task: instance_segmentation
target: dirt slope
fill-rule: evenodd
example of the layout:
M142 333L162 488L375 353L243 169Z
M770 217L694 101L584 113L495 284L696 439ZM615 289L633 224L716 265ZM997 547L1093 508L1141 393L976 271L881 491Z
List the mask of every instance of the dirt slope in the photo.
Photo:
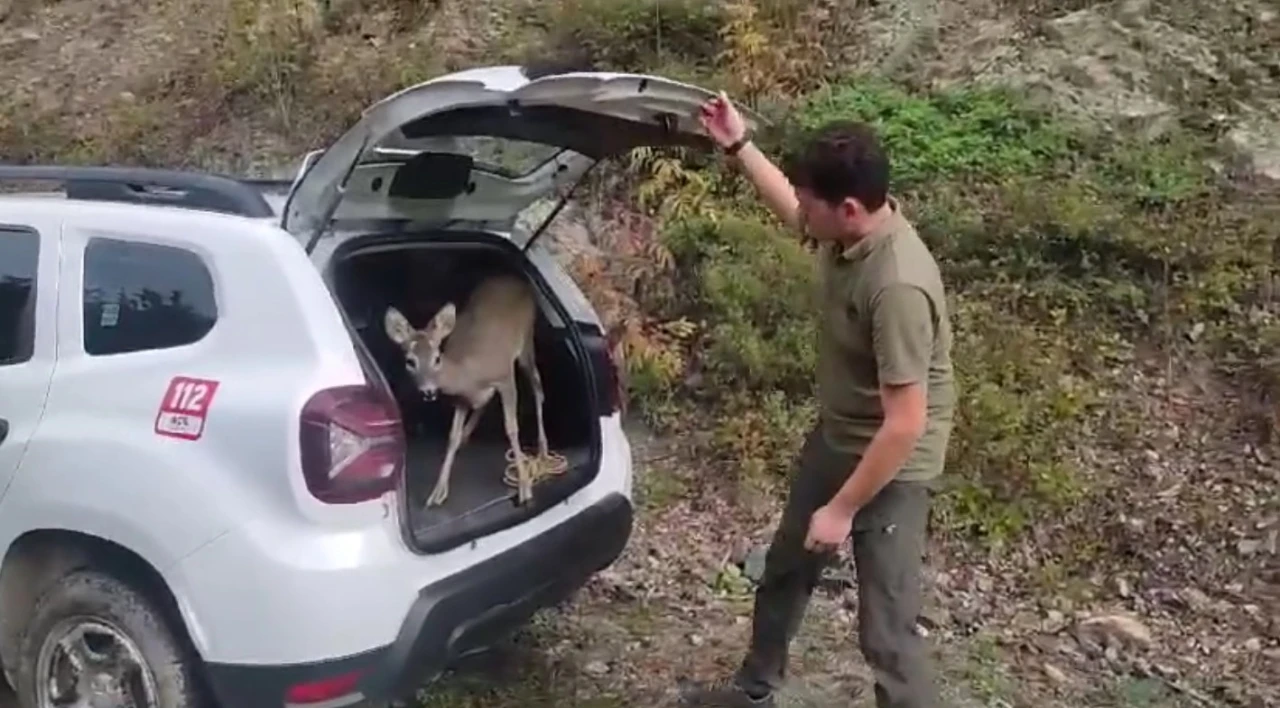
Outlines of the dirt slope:
M924 626L936 642L953 706L1280 706L1280 436L1267 437L1268 403L1202 367L1155 354L1115 373L1115 393L1083 460L1108 491L1106 507L1079 510L1079 519L1046 519L1015 553L996 561L972 546L938 543L931 553L931 609ZM442 70L510 58L527 30L523 2L335 3L342 11L337 29L323 33L310 3L272 1L286 17L287 35L228 48L225 30L247 6L242 1L0 0L0 158L24 160L48 157L201 167L253 174L283 174L300 151L324 144L369 102L399 86ZM1094 3L999 0L826 0L834 17L849 24L851 41L829 52L851 69L874 69L933 86L986 81L1013 85L1093 121L1135 123L1156 134L1176 120L1199 120L1235 141L1240 153L1220 168L1254 184L1259 203L1275 198L1280 160L1280 5L1262 0ZM662 706L680 675L710 676L731 669L745 642L750 585L737 568L768 535L775 506L727 502L680 439L649 439L637 430L643 512L635 540L618 566L599 577L571 607L542 621L478 674L452 677L422 700L424 706ZM837 567L812 609L796 654L792 705L871 705L867 672L853 648L853 578ZM1043 550L1056 526L1082 520L1097 526L1094 570L1080 577L1060 578L1057 560ZM558 235L589 249L591 236L567 222ZM262 53L304 46L308 52L269 64ZM404 6L422 9L421 19L404 26Z

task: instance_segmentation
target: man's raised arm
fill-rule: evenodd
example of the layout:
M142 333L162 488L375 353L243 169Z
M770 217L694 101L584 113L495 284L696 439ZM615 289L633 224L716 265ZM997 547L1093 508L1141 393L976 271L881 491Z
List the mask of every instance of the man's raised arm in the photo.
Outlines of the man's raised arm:
M795 231L800 231L799 205L794 188L782 171L752 142L747 134L745 121L726 95L722 93L703 105L699 117L704 127L715 142L739 163L740 167L756 188L767 207L788 227Z

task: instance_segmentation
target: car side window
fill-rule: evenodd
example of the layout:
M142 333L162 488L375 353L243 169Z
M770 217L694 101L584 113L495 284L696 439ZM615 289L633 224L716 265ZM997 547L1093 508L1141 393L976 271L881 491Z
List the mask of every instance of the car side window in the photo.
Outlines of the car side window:
M84 258L84 350L91 355L104 355L179 347L200 341L214 326L218 315L212 276L201 257L192 251L178 247L97 237L88 241Z
M0 226L0 366L23 364L32 357L34 348L36 290L40 236L33 230L17 227Z

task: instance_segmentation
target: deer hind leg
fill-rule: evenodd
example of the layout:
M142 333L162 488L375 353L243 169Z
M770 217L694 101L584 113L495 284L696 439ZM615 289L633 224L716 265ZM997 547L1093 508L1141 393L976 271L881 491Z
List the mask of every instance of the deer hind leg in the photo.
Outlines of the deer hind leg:
M527 462L523 453L520 442L517 415L518 394L513 371L513 375L497 387L503 410L504 426L516 463L518 479L518 503L523 504L532 499L532 485Z
M534 396L537 425L539 452L540 457L545 458L549 455L549 449L544 422L544 393L535 357L533 333L530 332L519 358L519 364L529 378Z
M464 421L469 410L467 406L462 404L456 404L450 431L447 451L435 486L427 501L428 507L442 504L447 498L451 471L457 451L464 439ZM479 411L475 411L470 414L473 419L478 418Z

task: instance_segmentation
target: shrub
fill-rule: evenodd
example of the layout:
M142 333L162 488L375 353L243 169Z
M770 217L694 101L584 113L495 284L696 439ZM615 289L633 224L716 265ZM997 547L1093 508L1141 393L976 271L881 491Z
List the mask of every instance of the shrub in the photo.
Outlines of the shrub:
M961 176L983 179L996 179L1044 171L1069 160L1073 152L1071 134L1050 116L1023 106L1011 92L995 89L968 89L914 96L899 87L875 79L861 78L829 87L807 98L797 112L797 127L804 131L834 119L862 120L876 127L892 160L895 190L905 191Z
M814 270L810 257L798 240L756 220L729 216L719 223L697 219L678 224L664 235L676 263L682 288L679 315L702 323L702 336L693 343L698 355L694 364L704 376L705 385L719 390L734 389L758 392L780 391L796 397L809 394L816 357L814 346Z
M216 36L211 79L229 95L248 94L252 99L269 104L287 120L304 73L314 58L313 52L321 22L320 9L312 0L231 0L230 9Z
M560 2L542 4L543 20L552 33L554 43L562 47L572 47L600 68L648 72L655 63L705 64L716 56L721 16L720 4L691 0L566 0Z
M1249 362L1268 362L1264 323L1276 321L1274 299L1249 307L1261 284L1270 282L1276 235L1258 208L1235 209L1203 159L1214 150L1208 138L1180 131L1163 140L1097 132L1027 105L1008 92L974 88L921 94L882 82L859 79L824 89L801 101L770 152L785 150L808 129L834 118L857 118L877 125L892 155L903 204L938 258L953 297L954 357L961 400L949 455L942 518L945 528L1000 542L1019 532L1027 522L1061 510L1089 493L1088 478L1076 467L1077 443L1088 436L1112 370L1135 358L1135 343L1146 340L1168 350L1184 346L1192 323L1204 332L1199 346L1217 346ZM773 478L784 471L812 415L814 263L798 241L770 226L749 188L717 164L680 166L665 158L647 161L646 203L663 205L670 216L663 236L676 262L676 300L646 303L661 318L686 317L699 324L699 334L688 342L685 374L669 376L668 405L710 407L717 415L692 419L710 429L710 452L745 474ZM1277 376L1280 364L1245 366L1254 377ZM1245 330L1233 323L1252 310L1258 323Z
M1073 447L1069 442L1078 437L1097 396L1095 379L1079 365L1081 356L1100 340L1081 331L1030 322L1000 307L1001 298L971 294L954 298L952 313L956 335L953 353L959 396L956 424L948 453L945 481L948 489L942 524L1000 541L1021 530L1026 521L1075 501L1083 490L1072 461Z

